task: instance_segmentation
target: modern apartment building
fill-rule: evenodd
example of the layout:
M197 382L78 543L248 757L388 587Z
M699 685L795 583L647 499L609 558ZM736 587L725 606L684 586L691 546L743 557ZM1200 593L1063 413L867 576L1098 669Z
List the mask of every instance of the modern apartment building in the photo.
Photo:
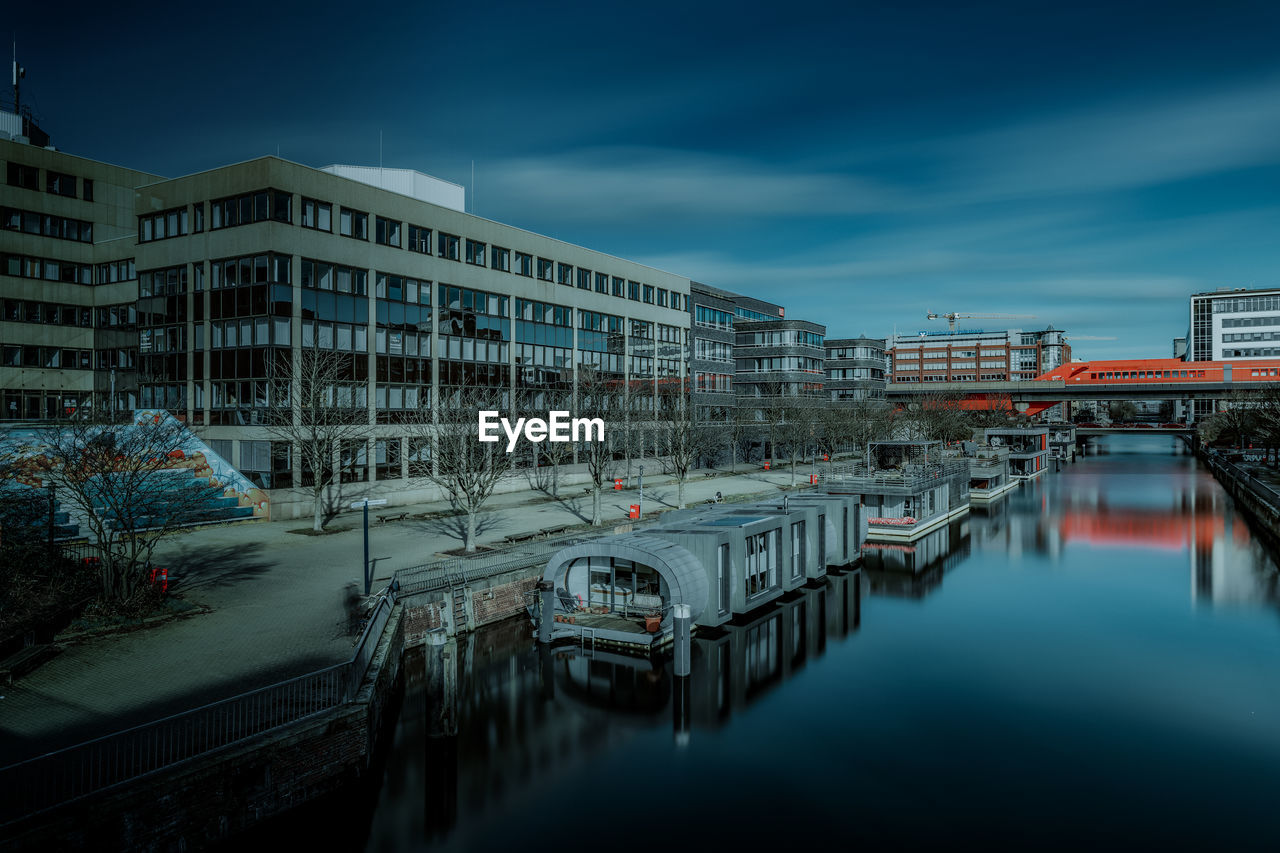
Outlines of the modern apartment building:
M312 346L341 353L350 381L343 400L368 416L369 439L343 450L337 464L343 481L393 481L403 500L416 500L410 467L427 463L402 422L439 403L446 389L483 386L539 404L571 394L579 367L586 364L628 385L641 404L664 382L687 379L690 279L465 213L461 188L409 170L334 166L323 171L269 156L169 180L13 140L0 140L5 182L0 188L0 293L4 313L0 326L0 407L6 420L68 416L83 408L164 407L187 421L207 442L263 487L280 490L304 482L296 454L263 426L272 361Z
M690 332L690 356L691 398L700 419L711 422L723 422L730 419L736 403L733 389L735 369L734 353L735 339L734 329L737 294L697 282L691 282L691 300L692 322Z
M889 339L890 379L896 383L923 382L955 382L1033 379L1070 361L1071 349L1063 332L1050 327L1040 331L1007 330L997 331L919 332L913 335L898 334Z
M735 323L735 392L738 408L759 409L767 399L803 397L821 399L824 386L825 326L810 321L794 319L740 320Z
M825 340L825 389L832 401L839 403L883 399L885 395L887 358L884 339L859 337L855 338L829 338Z

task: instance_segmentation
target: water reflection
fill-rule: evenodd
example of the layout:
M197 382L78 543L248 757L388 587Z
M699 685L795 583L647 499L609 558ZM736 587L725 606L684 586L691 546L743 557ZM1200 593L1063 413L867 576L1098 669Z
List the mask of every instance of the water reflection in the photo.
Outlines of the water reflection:
M623 847L652 845L633 821L648 810L707 845L756 842L766 825L802 835L855 826L868 846L951 845L957 837L992 831L985 818L996 801L1009 838L1043 837L1047 825L1075 848L1096 841L1095 826L1115 845L1255 845L1270 833L1270 789L1280 758L1280 637L1276 564L1220 487L1172 439L1122 437L1092 444L1084 458L910 544L869 548L860 571L839 572L722 631L695 636L691 677L674 679L667 657L640 660L599 650L537 648L526 621L514 621L458 639L454 659L456 725L439 725L439 692L420 653L408 656L405 702L367 842L367 850L474 849L508 843L549 850L583 839ZM766 821L706 822L706 811L739 815L752 778L766 789L840 791L787 801L805 822ZM920 821L923 796L932 821Z

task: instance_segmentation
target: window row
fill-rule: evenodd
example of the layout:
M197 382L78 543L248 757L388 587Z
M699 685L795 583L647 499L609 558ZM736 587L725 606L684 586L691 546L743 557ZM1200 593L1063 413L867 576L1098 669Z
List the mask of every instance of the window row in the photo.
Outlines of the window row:
M291 224L292 194L273 189L265 189L253 192L215 200L210 203L210 228L216 229L272 220ZM198 211L197 218L201 218Z
M215 321L210 322L210 347L214 349L229 348L240 346L289 346L291 342L291 333L290 320L285 317L257 317L250 319ZM198 323L195 327L194 342L195 350L204 350L203 325Z
M2 347L4 367L52 368L86 370L92 369L92 350L59 348L55 347L28 345L14 345L6 344Z
M189 219L187 207L183 207L157 213L139 216L138 239L140 243L188 235ZM202 205L197 207L202 210Z
M367 294L367 283L368 271L364 269L354 268L304 258L301 262L301 286L305 288L363 295Z
M291 282L291 256L272 253L231 258L216 259L210 262L210 289L214 290L246 286L253 284L278 283L287 284ZM202 269L202 265L196 265Z
M7 162L7 183L11 186L33 190L40 188L38 167L12 162ZM46 169L45 192L71 198L77 198L77 176ZM84 178L82 184L84 201L93 201L93 193L94 183L92 179Z
M0 229L85 243L93 243L93 226L91 222L71 218L44 214L5 206L0 208Z
M695 372L693 390L700 392L728 392L732 390L732 374Z
M139 276L139 296L144 297L184 294L187 290L188 276L188 268L186 264L178 266L156 270L142 272Z
M130 281L137 278L134 259L130 258L122 260L99 263L95 269L95 284L106 284Z
M3 253L0 257L4 274L11 276L83 284L93 284L93 267L90 265L22 255Z
M694 359L723 362L731 362L733 357L733 345L727 342L710 340L699 338L695 340Z
M795 371L819 373L823 371L823 360L799 356L780 356L738 360L738 372L762 372Z
M695 307L694 321L697 326L701 327L733 331L734 326L734 315L728 312L711 308L707 306L700 305Z
M14 299L4 299L2 319L9 322L18 322L90 328L92 324L92 309L83 307Z

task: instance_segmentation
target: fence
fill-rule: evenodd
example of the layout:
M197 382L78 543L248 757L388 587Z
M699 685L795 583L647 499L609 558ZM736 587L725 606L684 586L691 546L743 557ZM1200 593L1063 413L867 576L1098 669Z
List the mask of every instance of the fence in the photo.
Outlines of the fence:
M379 598L350 660L320 670L28 760L0 769L0 825L180 764L331 709L356 698L395 604L394 592Z

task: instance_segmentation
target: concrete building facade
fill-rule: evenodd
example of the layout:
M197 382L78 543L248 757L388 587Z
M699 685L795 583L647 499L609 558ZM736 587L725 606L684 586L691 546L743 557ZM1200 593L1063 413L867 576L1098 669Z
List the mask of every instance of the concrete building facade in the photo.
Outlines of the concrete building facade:
M143 407L167 408L264 489L289 490L303 479L296 454L265 427L272 363L308 347L337 352L350 370L341 398L367 418L369 436L335 460L342 483L392 481L400 503L435 497L413 468L430 463L404 423L439 405L446 388L483 387L536 406L567 399L585 365L628 387L639 408L649 408L661 384L689 378L690 279L462 212L460 188L407 170L315 169L270 156L169 180L9 139L0 140L2 224L0 231L0 346L0 418L36 420ZM272 494L273 508L289 512L290 496Z

